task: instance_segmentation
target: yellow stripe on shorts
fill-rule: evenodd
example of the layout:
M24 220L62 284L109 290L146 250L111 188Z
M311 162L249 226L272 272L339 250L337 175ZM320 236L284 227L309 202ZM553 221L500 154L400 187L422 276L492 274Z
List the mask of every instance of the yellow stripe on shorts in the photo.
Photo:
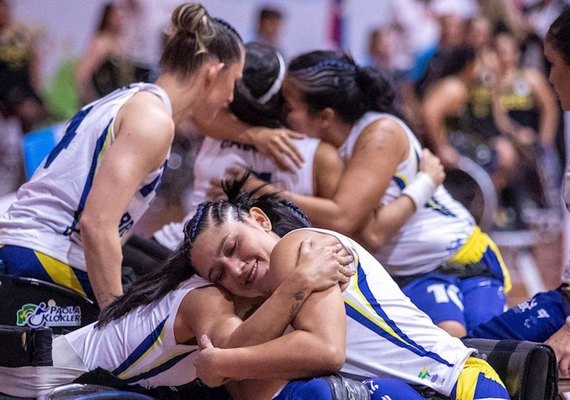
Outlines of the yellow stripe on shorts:
M494 381L504 387L505 387L495 370L484 360L474 357L469 357L466 362L462 371L458 379L456 393L456 400L463 400L474 399L478 379L480 374L483 373L486 378Z
M485 252L489 249L493 252L499 263L503 276L503 283L505 294L510 291L512 286L511 281L510 274L506 266L498 248L491 238L486 233L482 232L480 228L476 226L473 231L464 244L453 256L450 260L455 263L463 265L477 263L482 259Z
M87 296L77 277L72 267L43 253L34 250L34 253L53 282L69 288L85 296Z

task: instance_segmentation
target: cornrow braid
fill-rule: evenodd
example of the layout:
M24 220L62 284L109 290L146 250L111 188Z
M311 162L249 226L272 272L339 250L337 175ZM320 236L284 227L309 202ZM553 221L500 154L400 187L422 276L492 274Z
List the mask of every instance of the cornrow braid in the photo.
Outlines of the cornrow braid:
M253 207L257 207L263 211L271 221L272 229L279 237L295 229L311 226L310 221L297 205L290 201L282 198L276 193L257 194L265 185L260 186L249 191L243 189L251 173L248 171L240 177L223 181L222 186L227 199L214 202L208 201L204 202L199 205L195 215L185 224L185 237L189 238L190 249L197 236L212 223L218 225L227 220L231 212L237 221L245 222L244 214L248 213Z
M192 220L193 222L190 228L190 230L189 235L185 235L185 239L187 237L190 241L194 240L196 236L199 224L203 217L205 208L206 208L206 204L203 202L198 205L197 210L193 219Z
M230 24L226 21L220 18L215 17L211 19L223 26L235 35L239 40L243 42L243 40L241 36L235 28Z
M312 225L308 217L297 204L287 199L281 199L280 201L285 205L291 209L291 211L292 211L298 215L300 219L305 221L307 225L307 227L311 227Z
M312 73L320 71L328 67L333 67L337 69L342 70L349 72L355 72L358 70L358 66L354 64L344 61L332 59L330 60L325 60L321 61L315 65L299 70L305 73Z

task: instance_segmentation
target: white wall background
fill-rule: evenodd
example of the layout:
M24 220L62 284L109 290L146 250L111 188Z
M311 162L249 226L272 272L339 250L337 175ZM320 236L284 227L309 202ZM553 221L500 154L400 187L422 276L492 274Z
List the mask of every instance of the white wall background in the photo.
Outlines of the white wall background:
M63 60L80 56L85 48L98 20L100 11L106 0L11 0L14 18L30 25L40 32L40 49L43 62L44 82L48 81ZM314 49L331 47L327 40L330 11L330 0L201 0L212 15L221 17L235 26L245 39L251 38L257 9L263 5L274 5L281 9L285 15L282 45L283 51L289 56ZM390 0L345 0L345 11L346 43L351 54L358 60L363 60L367 35L373 26L385 23L388 18ZM139 28L159 32L159 21L168 21L168 14L181 0L138 0L148 7L148 14L143 19ZM142 52L158 53L159 43L157 39L148 41L147 49L138 49Z

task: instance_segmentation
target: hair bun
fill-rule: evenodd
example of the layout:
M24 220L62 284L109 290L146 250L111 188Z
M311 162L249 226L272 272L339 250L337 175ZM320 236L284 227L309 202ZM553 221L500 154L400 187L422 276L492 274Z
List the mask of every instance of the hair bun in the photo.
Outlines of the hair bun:
M200 3L184 3L177 7L172 14L171 21L173 30L175 34L180 33L185 33L194 36L196 40L197 51L196 54L207 52L207 46L211 39L215 37L213 23L206 9Z

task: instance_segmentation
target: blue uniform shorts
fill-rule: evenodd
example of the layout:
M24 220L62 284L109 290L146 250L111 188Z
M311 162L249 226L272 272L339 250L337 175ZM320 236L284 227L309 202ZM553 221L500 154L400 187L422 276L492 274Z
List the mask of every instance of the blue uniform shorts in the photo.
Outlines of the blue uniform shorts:
M491 277L479 277L461 278L436 272L432 272L425 275L404 286L402 290L412 301L416 306L429 315L435 324L449 320L457 321L464 325L469 330L497 315L503 313L505 309L505 296L502 280Z
M3 263L5 272L13 276L34 278L53 283L69 288L84 296L94 299L94 295L89 282L88 276L86 272L72 267L43 253L24 247L9 245L0 245L0 259Z

